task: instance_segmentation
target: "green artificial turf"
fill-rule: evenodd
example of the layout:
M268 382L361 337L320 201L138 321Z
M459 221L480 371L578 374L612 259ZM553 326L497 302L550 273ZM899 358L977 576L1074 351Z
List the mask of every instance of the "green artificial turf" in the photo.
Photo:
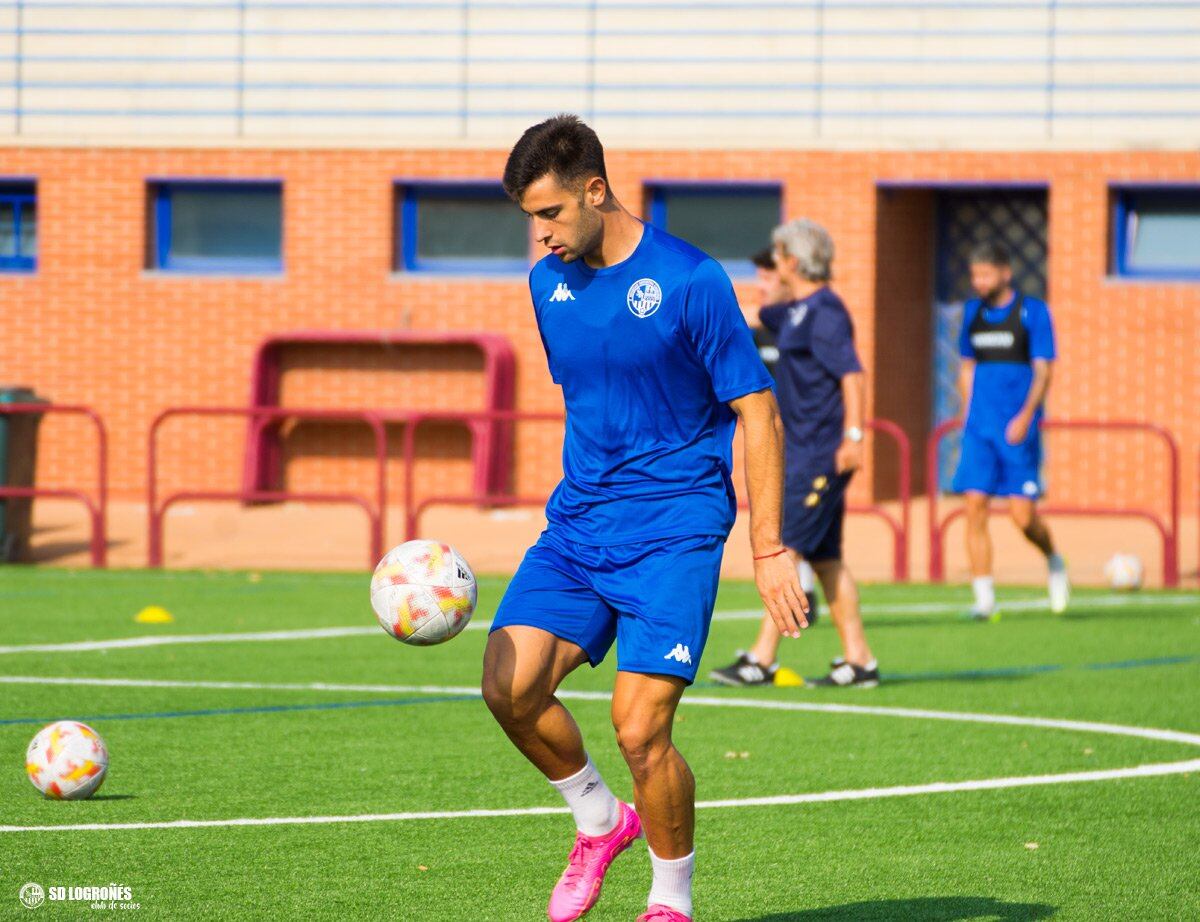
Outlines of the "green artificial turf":
M485 631L473 628L441 648L407 648L375 629L362 574L75 572L0 567L0 647L158 636L370 627L354 636L183 644L105 650L0 652L0 677L395 686L375 689L140 687L0 682L0 826L333 816L562 806L551 787L514 751L475 695ZM1027 589L1000 593L1011 605L1000 624L975 624L957 616L969 597L960 587L863 586L868 631L886 681L878 690L729 689L712 686L704 676L754 639L753 586L725 583L697 685L685 697L676 739L694 769L701 802L1104 770L1200 758L1200 746L1123 735L874 714L725 707L749 699L1044 717L1200 732L1200 602L1193 594L1077 592L1075 608L1063 618L1026 606L1037 594ZM1195 773L832 802L702 809L697 818L697 919L814 922L865 920L1187 919L1200 917L1196 864L1200 833L1200 779ZM16 899L22 884L131 887L139 918L543 920L545 903L572 841L570 817L556 814L258 826L88 831L0 831L0 917L30 913ZM108 778L96 799L69 803L42 800L21 771L25 745L43 723L63 717L85 719L103 735L112 756ZM633 920L644 905L650 874L644 846L617 860L592 920ZM631 794L603 700L569 700L593 756L619 797ZM838 651L834 629L824 617L798 641L785 641L781 661L807 676L819 675ZM613 665L572 675L571 692L611 688ZM493 613L506 580L481 578L478 627ZM46 902L32 916L95 915L88 902ZM152 604L174 614L171 625L139 625L133 615Z

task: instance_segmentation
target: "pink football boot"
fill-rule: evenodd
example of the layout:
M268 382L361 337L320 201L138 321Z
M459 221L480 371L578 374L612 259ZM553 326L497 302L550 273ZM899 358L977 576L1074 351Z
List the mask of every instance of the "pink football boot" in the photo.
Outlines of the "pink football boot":
M547 911L550 922L572 922L587 913L597 902L605 874L616 856L629 847L635 839L641 837L641 822L634 809L620 801L618 823L614 830L603 836L588 836L578 831L575 844L569 856L568 864L552 893Z
M654 904L649 906L646 912L638 917L637 922L692 922L692 917L687 915L676 909L662 904Z

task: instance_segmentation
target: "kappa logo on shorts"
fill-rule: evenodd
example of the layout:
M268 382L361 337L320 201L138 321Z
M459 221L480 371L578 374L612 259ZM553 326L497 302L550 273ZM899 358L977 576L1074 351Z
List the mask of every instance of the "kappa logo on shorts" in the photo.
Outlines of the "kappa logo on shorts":
M1022 490L1025 495L1032 497L1038 495L1039 489L1037 482L1030 480L1023 484Z
M644 278L635 282L627 292L627 304L631 312L639 318L647 318L656 312L661 304L663 295L661 288L654 279Z
M669 653L664 656L664 659L673 659L683 664L692 665L692 660L688 646L680 643L676 645Z

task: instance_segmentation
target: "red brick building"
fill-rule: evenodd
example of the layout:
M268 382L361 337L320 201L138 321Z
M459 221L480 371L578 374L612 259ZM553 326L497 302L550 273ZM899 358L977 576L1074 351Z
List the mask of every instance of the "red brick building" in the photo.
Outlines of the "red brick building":
M103 413L111 431L113 496L140 500L144 491L145 432L154 413L173 403L234 404L247 402L253 348L268 333L304 328L361 329L493 330L509 335L517 354L517 407L527 410L558 409L561 400L548 375L522 275L429 275L395 270L395 181L404 178L495 179L503 166L504 150L187 149L26 146L0 149L0 175L35 181L39 240L35 273L0 273L0 377L28 385L56 401L88 403ZM1195 508L1200 451L1200 283L1123 277L1112 273L1113 197L1125 185L1194 182L1200 177L1200 154L1193 152L894 152L610 149L610 178L618 198L640 212L646 180L776 181L787 217L810 216L829 227L838 245L835 285L850 306L869 379L871 413L898 421L920 447L929 430L935 218L938 190L953 186L1044 186L1047 205L1048 296L1057 325L1060 359L1050 403L1053 417L1153 421L1171 429L1183 447L1184 508ZM243 276L170 273L147 268L151 203L147 183L159 177L269 179L282 182L283 270L276 274ZM481 398L477 356L460 349L413 363L335 350L287 357L283 382L284 403L326 406L477 407ZM1164 508L1165 466L1158 446L1143 436L1054 436L1047 475L1057 501ZM324 425L303 427L287 437L287 483L296 489L370 482L367 432ZM169 484L234 486L240 477L244 426L209 420L189 435L167 429L164 473ZM421 438L421 490L463 490L469 478L466 434L449 427ZM533 425L517 434L516 488L524 493L546 491L559 475L558 429ZM48 425L39 471L43 484L72 480L90 451L83 429L59 420ZM859 478L858 495L886 494L891 462L880 453L877 476ZM740 279L738 287L750 316L752 292Z

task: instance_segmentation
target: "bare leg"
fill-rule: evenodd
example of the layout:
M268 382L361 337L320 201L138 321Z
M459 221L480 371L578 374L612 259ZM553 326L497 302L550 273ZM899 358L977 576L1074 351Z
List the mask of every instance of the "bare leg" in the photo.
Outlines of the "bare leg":
M1014 496L1010 498L1009 507L1011 518L1027 539L1048 558L1056 554L1052 538L1044 519L1038 515L1035 501L1026 498Z
M986 577L992 575L992 548L988 531L988 510L990 498L985 494L977 492L966 492L966 518L967 524L966 545L972 577Z
M491 633L485 650L482 689L485 702L514 745L551 781L566 778L580 771L586 764L587 759L579 728L569 712L554 695L559 684L572 671L586 661L586 654L577 646L536 628L525 626L511 626Z
M619 746L633 776L636 809L641 819L650 849L660 859L684 858L693 852L695 784L692 772L674 745L671 736L674 714L685 686L683 679L670 676L618 672L612 702L612 718Z
M814 569L820 580L828 602L832 618L840 636L845 660L855 665L865 666L874 659L866 639L860 612L857 587L847 567L839 560L813 562Z

